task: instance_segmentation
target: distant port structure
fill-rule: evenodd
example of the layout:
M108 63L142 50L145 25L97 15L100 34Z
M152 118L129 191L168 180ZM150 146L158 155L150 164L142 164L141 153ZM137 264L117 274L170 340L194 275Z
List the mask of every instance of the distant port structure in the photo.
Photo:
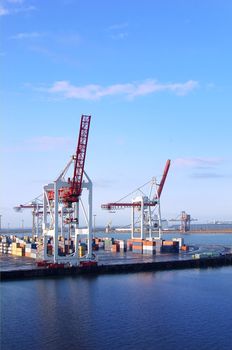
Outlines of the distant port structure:
M190 214L188 214L184 211L182 211L180 215L179 215L174 219L170 219L169 222L180 222L180 226L179 228L180 232L185 233L189 231L190 231L191 227L190 225L192 221L197 221L197 219L192 218Z

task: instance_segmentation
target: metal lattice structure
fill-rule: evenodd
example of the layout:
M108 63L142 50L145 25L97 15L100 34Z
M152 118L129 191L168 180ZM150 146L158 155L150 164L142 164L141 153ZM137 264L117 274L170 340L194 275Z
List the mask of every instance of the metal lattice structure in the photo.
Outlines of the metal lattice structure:
M85 160L87 147L88 137L90 124L91 116L82 115L80 129L78 143L77 147L76 154L73 179L71 189L71 196L75 198L74 199L78 198L81 194L82 188L82 181L83 177Z
M168 173L170 166L170 160L167 160L161 180L159 185L154 177L151 182L151 186L150 195L152 192L152 188L155 184L155 193L152 198L150 196L142 195L133 198L131 202L121 202L125 197L117 202L113 202L101 205L101 209L106 209L110 212L115 210L127 208L131 208L131 235L132 239L135 238L135 223L136 225L135 215L136 211L139 212L139 217L137 222L141 223L140 224L140 232L141 238L145 238L145 231L149 231L149 238L151 238L154 230L154 226L153 224L154 220L152 216L154 215L154 210L157 209L157 214L158 222L155 224L158 229L159 234L159 238L161 237L162 225L161 213L160 206L160 199L162 192ZM135 193L138 189L141 193L141 189L144 185L134 191Z
M72 180L68 179L69 186L64 186L59 189L59 200L68 205L71 206L71 203L77 202L81 194L82 190L82 181L84 172L84 168L86 155L88 139L90 125L91 117L90 115L82 115L81 119L80 128L77 146L76 150L76 154L71 158L74 163L74 169L73 176ZM48 191L48 196L49 200L54 200L54 191ZM69 167L68 164L62 173L62 177L65 175Z

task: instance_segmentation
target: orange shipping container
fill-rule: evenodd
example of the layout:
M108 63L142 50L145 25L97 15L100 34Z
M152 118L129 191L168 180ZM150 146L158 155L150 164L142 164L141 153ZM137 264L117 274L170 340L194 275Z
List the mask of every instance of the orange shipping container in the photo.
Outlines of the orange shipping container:
M165 240L161 243L163 243L163 245L168 246L172 246L173 245L173 241L168 240L170 241L166 240Z
M156 245L155 241L144 241L143 244L145 246L155 246Z
M189 249L190 248L186 245L182 245L184 246L181 246L181 250L184 251L188 251Z
M113 244L111 247L111 251L113 252L117 252L121 249L120 248L118 244Z

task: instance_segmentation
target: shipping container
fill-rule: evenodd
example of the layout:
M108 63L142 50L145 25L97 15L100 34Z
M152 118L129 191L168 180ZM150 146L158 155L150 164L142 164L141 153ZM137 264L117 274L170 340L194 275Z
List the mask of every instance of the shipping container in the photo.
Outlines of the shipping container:
M113 243L115 244L112 244L111 248L111 252L119 252L120 251L120 247L118 243Z
M164 245L160 247L160 252L163 253L179 253L179 245Z

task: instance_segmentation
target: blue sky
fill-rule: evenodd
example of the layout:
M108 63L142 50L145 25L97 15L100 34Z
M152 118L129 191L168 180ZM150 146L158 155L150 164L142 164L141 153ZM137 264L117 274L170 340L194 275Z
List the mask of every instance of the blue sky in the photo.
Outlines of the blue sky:
M0 54L2 76L0 90L2 105L1 112L1 210L3 227L20 225L22 218L28 226L31 221L30 213L17 214L11 207L31 200L41 193L43 184L54 180L75 150L81 114L92 114L92 120L86 162L86 170L94 183L94 210L97 224L106 224L111 218L114 224L129 223L129 213L125 210L111 216L100 209L101 203L117 200L155 176L160 177L167 158L171 158L172 164L162 198L162 211L165 218L175 217L184 209L200 220L222 219L232 220L232 142L231 138L232 128L232 50L231 46L232 28L232 3L227 0L184 1L158 0L77 1L71 0L0 0L1 39Z

